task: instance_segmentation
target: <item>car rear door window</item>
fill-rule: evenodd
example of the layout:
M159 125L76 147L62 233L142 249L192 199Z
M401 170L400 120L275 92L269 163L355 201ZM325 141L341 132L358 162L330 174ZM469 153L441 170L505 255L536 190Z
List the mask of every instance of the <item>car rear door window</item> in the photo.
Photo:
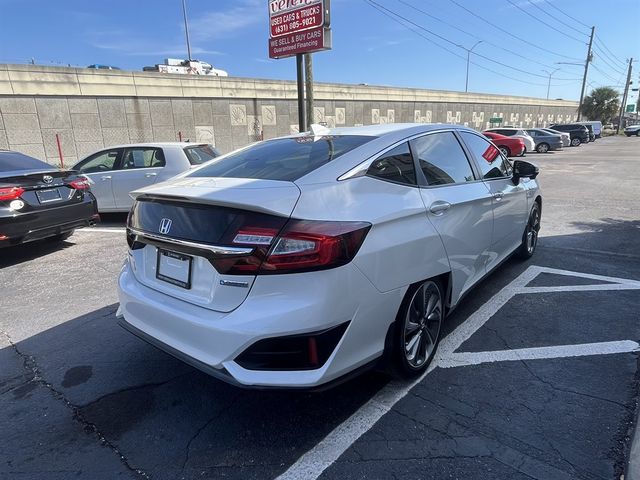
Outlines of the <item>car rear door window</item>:
M368 176L396 183L415 185L417 184L416 177L415 166L408 143L404 142L385 153L371 164L367 172Z
M49 164L18 152L7 151L3 152L0 151L0 172L18 171L25 170L43 170L56 168Z
M501 154L499 150L485 139L475 134L467 132L460 132L464 142L475 158L482 174L484 179L503 178L511 175L511 168L509 163Z
M453 132L440 132L419 137L411 142L417 157L419 166L429 186L433 186L469 182L475 180L471 166L465 153Z
M199 165L221 155L212 145L195 145L193 146L184 147L184 151L190 164L193 165Z
M316 136L306 135L296 137L276 139L257 143L249 147L227 155L202 167L191 172L188 176L199 177L219 177L242 178L288 181L294 181L330 162L335 160L344 154L377 137L370 136L345 135L333 136Z
M121 149L113 149L99 152L89 157L76 165L74 169L79 171L81 173L95 173L111 171L115 168L118 158L122 151Z
M149 147L128 148L125 152L122 163L122 168L125 169L149 168L156 167L165 167L165 158L162 149Z

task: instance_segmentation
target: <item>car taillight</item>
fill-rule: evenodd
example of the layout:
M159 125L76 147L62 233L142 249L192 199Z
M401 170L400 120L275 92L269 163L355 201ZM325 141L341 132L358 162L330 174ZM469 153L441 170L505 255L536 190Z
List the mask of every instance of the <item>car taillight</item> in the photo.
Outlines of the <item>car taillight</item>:
M0 187L0 201L14 200L19 198L23 194L25 190L23 188L15 186L10 187Z
M348 263L354 258L371 226L368 222L343 222L292 220L285 227L278 237L274 245L260 268L259 273L266 274L295 272L326 269L340 266Z
M223 258L214 260L214 266L220 273L244 275L269 274L277 274L320 270L333 268L350 263L362 244L371 224L363 222L346 222L290 220L278 234L278 230L265 228L240 228L233 239L233 245L255 246L252 255L232 258Z
M77 190L86 190L90 188L90 181L86 178L79 178L77 179L72 181L68 183L68 185Z

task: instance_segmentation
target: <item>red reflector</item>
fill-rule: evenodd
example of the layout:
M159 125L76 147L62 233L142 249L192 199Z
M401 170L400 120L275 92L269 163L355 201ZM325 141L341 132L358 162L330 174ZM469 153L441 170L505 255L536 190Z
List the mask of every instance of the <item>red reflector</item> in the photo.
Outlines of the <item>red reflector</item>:
M0 241L4 240L8 240L6 239L10 238L5 235L0 234Z
M90 188L90 183L88 179L86 178L79 178L77 179L72 181L68 183L68 185L77 190L86 190Z
M313 366L317 366L319 362L318 357L317 343L315 337L308 337L308 357L309 363Z
M13 200L19 198L23 194L25 190L20 187L15 186L13 187L0 187L0 201Z

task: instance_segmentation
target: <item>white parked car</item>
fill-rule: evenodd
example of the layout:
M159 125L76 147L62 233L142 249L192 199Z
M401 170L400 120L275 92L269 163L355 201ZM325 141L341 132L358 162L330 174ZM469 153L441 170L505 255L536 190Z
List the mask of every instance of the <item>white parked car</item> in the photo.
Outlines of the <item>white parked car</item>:
M571 137L569 133L565 132L558 131L550 128L538 128L551 134L560 135L562 139L563 145L563 147L567 147L571 145Z
M92 193L96 197L99 212L108 212L129 211L133 203L130 192L168 179L220 155L213 145L184 142L167 142L165 143L146 143L114 146L103 149L88 156L76 164L72 169L90 179Z
M542 201L535 165L518 159L511 164L494 145L474 130L456 125L390 124L351 128L315 128L309 133L263 141L226 155L164 183L133 192L136 198L127 226L128 256L119 276L119 323L131 332L204 371L235 384L265 387L317 387L389 358L399 375L414 376L424 371L435 353L444 319L470 289L514 252L526 259L535 253Z
M535 152L536 147L536 143L534 139L528 134L526 130L522 128L512 127L501 127L497 128L491 128L484 131L497 133L502 135L520 138L524 141L525 145L525 153L530 152Z
M640 136L640 124L636 125L630 125L624 128L624 134L628 137L632 136L633 135Z

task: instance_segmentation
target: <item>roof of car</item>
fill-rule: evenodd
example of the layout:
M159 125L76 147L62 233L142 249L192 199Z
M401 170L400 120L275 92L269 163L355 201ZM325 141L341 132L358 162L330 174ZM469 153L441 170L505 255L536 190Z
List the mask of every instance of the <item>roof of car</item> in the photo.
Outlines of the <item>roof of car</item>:
M454 128L464 130L472 130L462 125L447 124L405 123L392 123L390 124L380 124L351 127L345 127L325 128L320 131L319 135L353 135L372 136L379 137L388 134L407 132L410 134L414 131L423 132L438 130L445 128ZM311 135L310 131L292 136Z
M206 145L206 142L148 142L146 143L134 143L130 144L110 145L105 147L102 150L110 148L115 148L138 147L170 147L174 146L183 148L189 146Z

